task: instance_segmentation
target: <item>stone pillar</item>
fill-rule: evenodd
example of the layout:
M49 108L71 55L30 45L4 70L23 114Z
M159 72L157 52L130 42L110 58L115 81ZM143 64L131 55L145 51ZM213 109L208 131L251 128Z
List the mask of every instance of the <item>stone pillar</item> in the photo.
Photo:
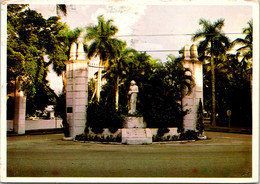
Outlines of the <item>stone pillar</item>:
M14 113L13 124L14 133L20 135L25 134L25 122L26 104L26 95L25 97L22 91L18 92L16 92L15 97Z
M74 42L71 47L70 60L66 63L67 79L66 94L67 116L69 127L70 137L74 138L75 136L83 133L86 126L87 116L86 112L88 103L88 60L86 60L84 52L80 53L75 53L76 48L76 44ZM83 43L79 43L77 51L83 51ZM81 57L74 57L79 56Z
M191 111L185 116L184 117L184 127L183 127L185 131L190 130L195 130L196 126L197 116L197 111L200 99L201 99L203 105L203 62L199 61L198 58L197 48L196 45L191 45L190 50L186 49L190 46L186 45L184 51L184 59L183 64L185 68L189 68L191 71L191 75L192 75L195 82L195 87L194 87L192 92L189 96L185 96L183 99L184 110L188 109Z
M71 45L70 52L70 56L69 60L76 60L77 54L77 45L74 41Z

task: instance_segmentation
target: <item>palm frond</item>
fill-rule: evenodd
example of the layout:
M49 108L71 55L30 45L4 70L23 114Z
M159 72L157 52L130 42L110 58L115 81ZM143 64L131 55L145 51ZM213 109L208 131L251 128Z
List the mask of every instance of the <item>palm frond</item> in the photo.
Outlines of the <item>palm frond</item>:
M218 19L217 21L213 23L213 27L219 30L221 30L224 25L224 19Z
M61 13L66 16L67 14L67 6L64 4L57 4L56 6L56 10L58 15Z

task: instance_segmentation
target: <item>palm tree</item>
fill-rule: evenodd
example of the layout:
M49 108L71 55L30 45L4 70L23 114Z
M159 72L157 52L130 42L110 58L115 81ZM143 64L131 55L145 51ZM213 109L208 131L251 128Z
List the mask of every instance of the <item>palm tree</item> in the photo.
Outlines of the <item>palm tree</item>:
M165 79L166 80L165 82L170 86L173 88L177 89L177 92L175 92L176 98L177 99L181 100L181 103L184 97L191 94L192 92L192 90L195 85L192 75L187 74L192 72L191 71L189 68L185 68L182 63L181 60L182 59L176 58L171 54L167 56L167 61L165 64L166 69L167 73Z
M67 14L67 6L64 4L57 4L56 7L56 12L59 16L60 14L61 13L66 16Z
M59 109L61 114L61 118L63 119L63 126L65 127L64 131L65 137L69 136L69 128L67 120L66 105L66 67L64 61L67 61L69 57L70 49L71 44L77 40L80 35L82 31L82 29L78 28L76 28L72 30L66 24L62 24L63 28L56 36L59 43L58 45L57 43L57 49L63 52L65 56L65 58L60 58L60 54L55 54L55 50L51 51L54 53L53 56L49 57L49 63L47 64L53 64L53 69L58 76L62 76L63 87L62 91L62 95L60 96L55 95L57 103L57 105Z
M252 60L253 40L253 20L252 19L248 22L248 26L249 27L243 28L243 33L246 34L245 38L243 39L239 38L234 41L233 44L240 44L245 45L236 50L239 51L245 52L241 55L243 55L243 59L242 62L246 60L250 61ZM249 74L248 74L250 82L250 91L252 91L252 69L251 67Z
M193 42L199 39L203 39L203 40L199 42L198 51L201 59L205 59L210 58L211 68L211 73L212 95L212 125L216 127L216 117L215 86L215 69L214 58L217 57L221 56L222 53L225 53L230 46L231 45L228 38L224 35L221 30L224 25L224 19L218 19L216 22L212 23L208 20L202 19L200 19L199 23L202 27L202 29L199 29L192 38Z
M244 52L243 55L243 60L248 60L252 59L252 49L253 43L252 45L253 41L253 20L251 19L248 23L248 27L244 28L243 29L243 34L247 34L246 35L244 39L240 38L238 38L232 43L235 44L242 44L243 46L238 49L236 50L240 52L240 51Z
M128 66L129 62L133 59L134 53L136 52L135 50L130 48L126 48L126 43L122 41L121 48L119 48L120 52L118 57L112 60L110 60L109 65L110 66L106 69L104 77L108 79L111 78L115 84L115 106L116 110L118 110L119 104L119 88L120 84L124 82L124 79L126 79L126 73L127 73L129 68Z
M57 55L57 54L52 57L48 58L50 59L48 64L53 64L53 69L56 73L58 76L62 75L63 87L63 91L64 95L66 93L65 89L66 83L66 67L64 63L64 61L68 60L70 51L70 47L73 42L77 41L82 31L82 29L80 28L76 28L72 30L71 30L69 26L66 23L62 25L63 27L63 28L56 37L59 41L59 48L62 49L66 56L66 59L57 59L61 56Z
M144 77L146 72L149 72L151 68L151 63L154 63L154 61L150 55L147 55L147 52L134 52L134 55L132 60L131 61L130 65L131 65L129 73L132 73L132 75L129 79L134 81L136 77L139 77L139 79L136 79L138 82L138 80L142 80L142 77ZM132 79L130 79L131 78L132 76ZM130 84L130 81L129 82Z
M101 82L102 74L102 70L104 66L108 66L108 61L115 58L119 55L119 53L118 49L121 42L121 41L112 37L118 32L118 28L116 26L112 25L113 20L110 19L106 22L103 16L103 15L98 17L98 25L92 25L87 27L86 29L87 33L86 32L85 38L86 40L93 41L89 46L88 51L88 56L90 59L94 56L99 56L100 60L99 64L98 75L96 90L96 96L98 103L100 100Z

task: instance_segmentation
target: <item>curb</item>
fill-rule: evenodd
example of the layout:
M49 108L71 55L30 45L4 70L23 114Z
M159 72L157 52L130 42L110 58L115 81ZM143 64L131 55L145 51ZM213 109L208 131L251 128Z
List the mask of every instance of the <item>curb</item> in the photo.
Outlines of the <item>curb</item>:
M16 134L12 131L8 131L7 134L7 136L15 136L30 135L37 135L52 134L57 134L64 133L64 128L55 128L53 129L43 129L27 130L26 129L25 134Z
M218 132L231 133L246 134L252 134L252 129L235 129L229 128L213 127L205 127L205 131L212 132Z

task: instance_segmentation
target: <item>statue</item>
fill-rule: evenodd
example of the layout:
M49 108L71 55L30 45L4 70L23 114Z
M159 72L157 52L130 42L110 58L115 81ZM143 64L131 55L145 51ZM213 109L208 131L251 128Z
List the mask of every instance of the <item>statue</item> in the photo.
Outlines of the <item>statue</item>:
M130 86L129 90L128 95L130 95L128 107L129 111L127 112L130 114L134 114L136 110L137 94L139 91L138 86L137 86L135 81L133 79L130 84Z

